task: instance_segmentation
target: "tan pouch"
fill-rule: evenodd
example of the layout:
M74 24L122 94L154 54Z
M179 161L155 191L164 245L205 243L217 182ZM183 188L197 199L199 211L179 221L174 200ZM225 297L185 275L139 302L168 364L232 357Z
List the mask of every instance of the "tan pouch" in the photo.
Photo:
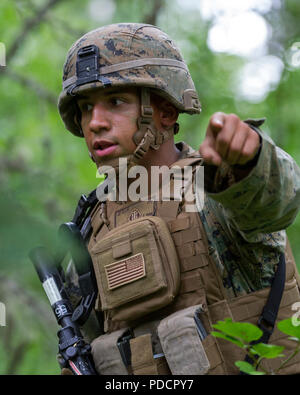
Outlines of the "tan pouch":
M195 305L172 314L161 321L157 329L158 336L165 356L170 369L173 375L203 375L207 373L211 367L197 329L194 317L196 311L201 305Z
M92 355L95 365L96 371L101 375L128 375L128 372L122 360L117 344L118 339L128 330L125 328L108 334L102 335L93 340L91 344L92 351Z
M150 313L167 305L173 301L179 290L180 282L180 274L179 263L175 247L167 225L161 218L153 216L146 216L127 223L112 230L92 248L91 253L98 286L102 310L107 313L112 321L130 321Z

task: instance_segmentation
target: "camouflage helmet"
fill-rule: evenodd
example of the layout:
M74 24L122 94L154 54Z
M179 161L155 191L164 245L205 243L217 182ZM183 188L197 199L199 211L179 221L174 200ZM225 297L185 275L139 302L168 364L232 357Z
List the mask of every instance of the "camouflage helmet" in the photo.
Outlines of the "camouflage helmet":
M179 111L192 114L201 112L199 100L192 79L179 51L172 40L158 28L149 24L127 23L122 23L101 27L86 34L74 43L68 53L63 72L63 88L59 97L58 108L67 129L77 136L83 136L76 115L79 110L73 97L80 93L95 89L104 89L108 87L138 86L153 89L172 103Z

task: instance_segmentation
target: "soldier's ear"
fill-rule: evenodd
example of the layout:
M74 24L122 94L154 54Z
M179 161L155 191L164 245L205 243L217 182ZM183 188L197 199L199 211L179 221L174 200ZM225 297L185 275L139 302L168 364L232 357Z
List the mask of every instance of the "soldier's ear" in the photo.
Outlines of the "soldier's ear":
M163 126L170 126L174 124L177 121L179 113L176 107L174 107L171 103L166 100L162 100L164 101L161 103L159 111L160 111L160 116L161 122Z
M155 112L156 117L158 118L160 122L163 127L169 127L173 125L177 120L178 118L179 112L176 107L167 100L159 95L153 94L151 96L151 104Z

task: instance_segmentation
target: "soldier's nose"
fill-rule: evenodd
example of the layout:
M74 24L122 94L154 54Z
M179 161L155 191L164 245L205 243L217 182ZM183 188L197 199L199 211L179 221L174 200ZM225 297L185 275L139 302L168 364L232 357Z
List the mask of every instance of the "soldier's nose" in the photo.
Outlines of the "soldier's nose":
M109 114L104 105L97 103L93 108L92 112L92 116L89 124L90 130L94 132L94 133L98 133L103 130L109 130L111 123L110 119Z

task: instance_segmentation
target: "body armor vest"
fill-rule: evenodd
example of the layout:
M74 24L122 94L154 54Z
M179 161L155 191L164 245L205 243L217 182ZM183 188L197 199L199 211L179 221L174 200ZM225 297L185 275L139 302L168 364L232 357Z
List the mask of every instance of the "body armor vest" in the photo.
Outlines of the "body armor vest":
M256 324L266 302L270 288L263 289L238 297L229 294L223 284L221 275L213 258L214 252L209 243L198 212L187 212L185 200L181 201L172 200L168 201L110 202L97 204L92 217L92 234L88 247L92 257L97 278L99 293L96 309L104 310L106 336L122 333L121 328L134 328L136 337L130 341L134 374L170 374L167 364L161 357L154 362L152 351L155 347L149 343L160 321L169 315L192 306L201 306L201 319L208 334L202 342L210 366L207 374L238 374L239 370L233 363L238 360L243 360L245 356L242 350L233 344L209 334L213 324L228 317L236 321ZM170 285L171 280L161 287L150 276L149 281L153 281L153 287L157 287L153 293L147 289L148 273L143 270L143 264L139 254L130 250L130 245L138 244L138 238L126 239L133 228L139 236L139 225L143 220L155 217L161 219L167 225L177 256L172 256L171 251L167 252L170 256L162 255L164 260L178 260L179 274L175 273L174 278L178 277L178 284ZM292 304L300 300L298 287L296 267L289 244L286 251L286 278L285 287L278 315L278 321L292 316ZM285 354L289 356L295 344L276 328L270 339L270 344L285 346ZM279 374L292 374L300 372L299 353L281 370ZM138 268L139 275L130 270L129 279L125 280L119 276L113 277L115 268L118 269L120 264L126 264L130 267ZM191 166L195 169L201 163L201 159L194 154L173 164L180 167ZM126 290L131 285L144 292L140 299L141 303L139 308L136 295L130 299ZM269 370L279 366L281 359L264 361L263 367ZM99 261L106 258L108 251L112 251L102 272L99 268ZM93 356L97 366L98 353L104 352L95 347ZM109 299L111 294L123 291L116 299ZM115 235L114 244L108 242L110 234ZM213 225L215 219L212 212L208 220ZM169 239L158 242L159 246L164 243L168 246ZM163 305L158 304L160 297L165 300ZM166 287L173 287L169 293L165 292ZM157 248L150 243L149 250ZM133 254L135 259L126 261ZM165 272L174 269L166 267ZM148 366L144 360L148 356ZM155 271L160 269L153 265ZM110 374L118 374L115 370ZM122 303L127 298L127 304ZM102 254L97 260L98 254ZM125 374L122 370L119 374Z

